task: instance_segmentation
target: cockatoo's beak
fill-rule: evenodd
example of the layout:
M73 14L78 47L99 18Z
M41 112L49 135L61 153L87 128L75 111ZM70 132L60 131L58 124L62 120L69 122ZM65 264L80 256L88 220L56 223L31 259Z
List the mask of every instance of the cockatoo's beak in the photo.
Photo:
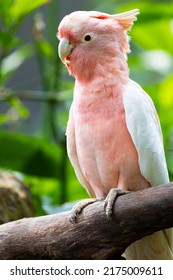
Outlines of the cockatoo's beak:
M75 46L67 39L65 38L61 38L58 48L58 53L61 60L65 65L70 63L70 55Z

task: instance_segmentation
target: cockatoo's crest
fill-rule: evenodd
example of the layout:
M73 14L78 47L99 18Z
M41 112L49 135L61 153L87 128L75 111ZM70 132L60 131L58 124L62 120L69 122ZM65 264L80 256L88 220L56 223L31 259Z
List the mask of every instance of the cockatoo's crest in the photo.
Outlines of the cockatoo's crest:
M93 18L102 19L100 20L111 19L116 20L123 28L123 29L127 31L131 29L132 26L134 21L137 19L136 16L137 15L139 14L139 10L138 9L134 9L127 12L111 15L105 13L101 13L95 12L98 14L90 16Z
M112 16L112 18L117 20L119 23L124 29L124 30L129 31L132 26L134 21L137 19L136 16L137 15L139 14L139 10L137 9L136 9L126 12L118 14Z

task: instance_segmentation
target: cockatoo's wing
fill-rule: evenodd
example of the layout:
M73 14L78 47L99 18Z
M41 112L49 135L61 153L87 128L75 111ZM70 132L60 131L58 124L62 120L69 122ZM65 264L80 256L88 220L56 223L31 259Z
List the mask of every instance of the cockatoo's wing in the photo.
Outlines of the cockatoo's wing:
M80 167L80 166L77 154L76 147L75 132L73 114L73 105L72 103L69 114L69 118L66 131L67 141L67 151L68 155L73 167L77 177L82 186L84 186L89 193L91 197L95 197L95 195L89 183L84 176Z
M132 81L127 87L124 94L123 99L125 111L127 127L136 148L138 155L139 166L142 174L146 180L150 182L151 186L156 186L162 184L168 183L169 179L165 157L164 151L162 134L159 120L153 103L149 96L145 93L139 85ZM152 235L147 236L135 242L128 247L125 252L125 257L128 259L141 259L157 260L161 259L166 260L173 259L173 255L172 251L173 245L173 233L172 229L167 229L162 231L156 232Z
M151 186L155 186L167 183L169 182L169 179L166 162L164 151L162 134L159 120L153 103L149 96L147 95L137 83L131 81L126 88L123 96L123 100L125 112L126 120L127 127L132 139L138 154L138 158L140 170L145 179L150 182Z

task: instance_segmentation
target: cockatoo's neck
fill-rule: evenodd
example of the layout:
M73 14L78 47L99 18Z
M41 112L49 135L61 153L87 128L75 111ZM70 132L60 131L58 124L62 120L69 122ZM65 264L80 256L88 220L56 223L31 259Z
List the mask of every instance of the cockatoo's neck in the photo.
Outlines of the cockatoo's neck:
M98 109L100 105L95 109L94 105L89 109L99 110L100 112L104 111L104 105L106 101L113 102L110 100L116 100L116 103L119 104L119 100L121 100L124 86L129 82L129 75L128 70L126 63L117 69L113 64L109 65L108 69L104 68L100 68L95 76L87 82L76 78L74 94L73 98L75 106L77 106L78 110L82 110L82 108L86 108L86 112L88 107L92 102L92 104L98 104L99 99L102 105L102 108Z
M120 57L114 57L114 60L111 60L111 62L102 61L101 63L95 63L95 66L92 62L90 67L84 71L77 72L75 76L76 76L76 84L80 86L81 88L84 87L90 88L90 91L87 93L92 92L93 93L104 94L102 95L109 94L112 90L112 89L120 86L124 84L126 84L129 79L129 71L125 58Z

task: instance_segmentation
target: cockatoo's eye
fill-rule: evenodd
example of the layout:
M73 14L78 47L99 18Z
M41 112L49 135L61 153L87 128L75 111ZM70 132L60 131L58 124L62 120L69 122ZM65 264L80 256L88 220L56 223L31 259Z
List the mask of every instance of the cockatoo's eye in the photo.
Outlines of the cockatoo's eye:
M82 39L83 42L90 42L93 38L91 34L85 34Z
M89 35L85 35L84 40L86 41L90 41L91 40L91 36Z

